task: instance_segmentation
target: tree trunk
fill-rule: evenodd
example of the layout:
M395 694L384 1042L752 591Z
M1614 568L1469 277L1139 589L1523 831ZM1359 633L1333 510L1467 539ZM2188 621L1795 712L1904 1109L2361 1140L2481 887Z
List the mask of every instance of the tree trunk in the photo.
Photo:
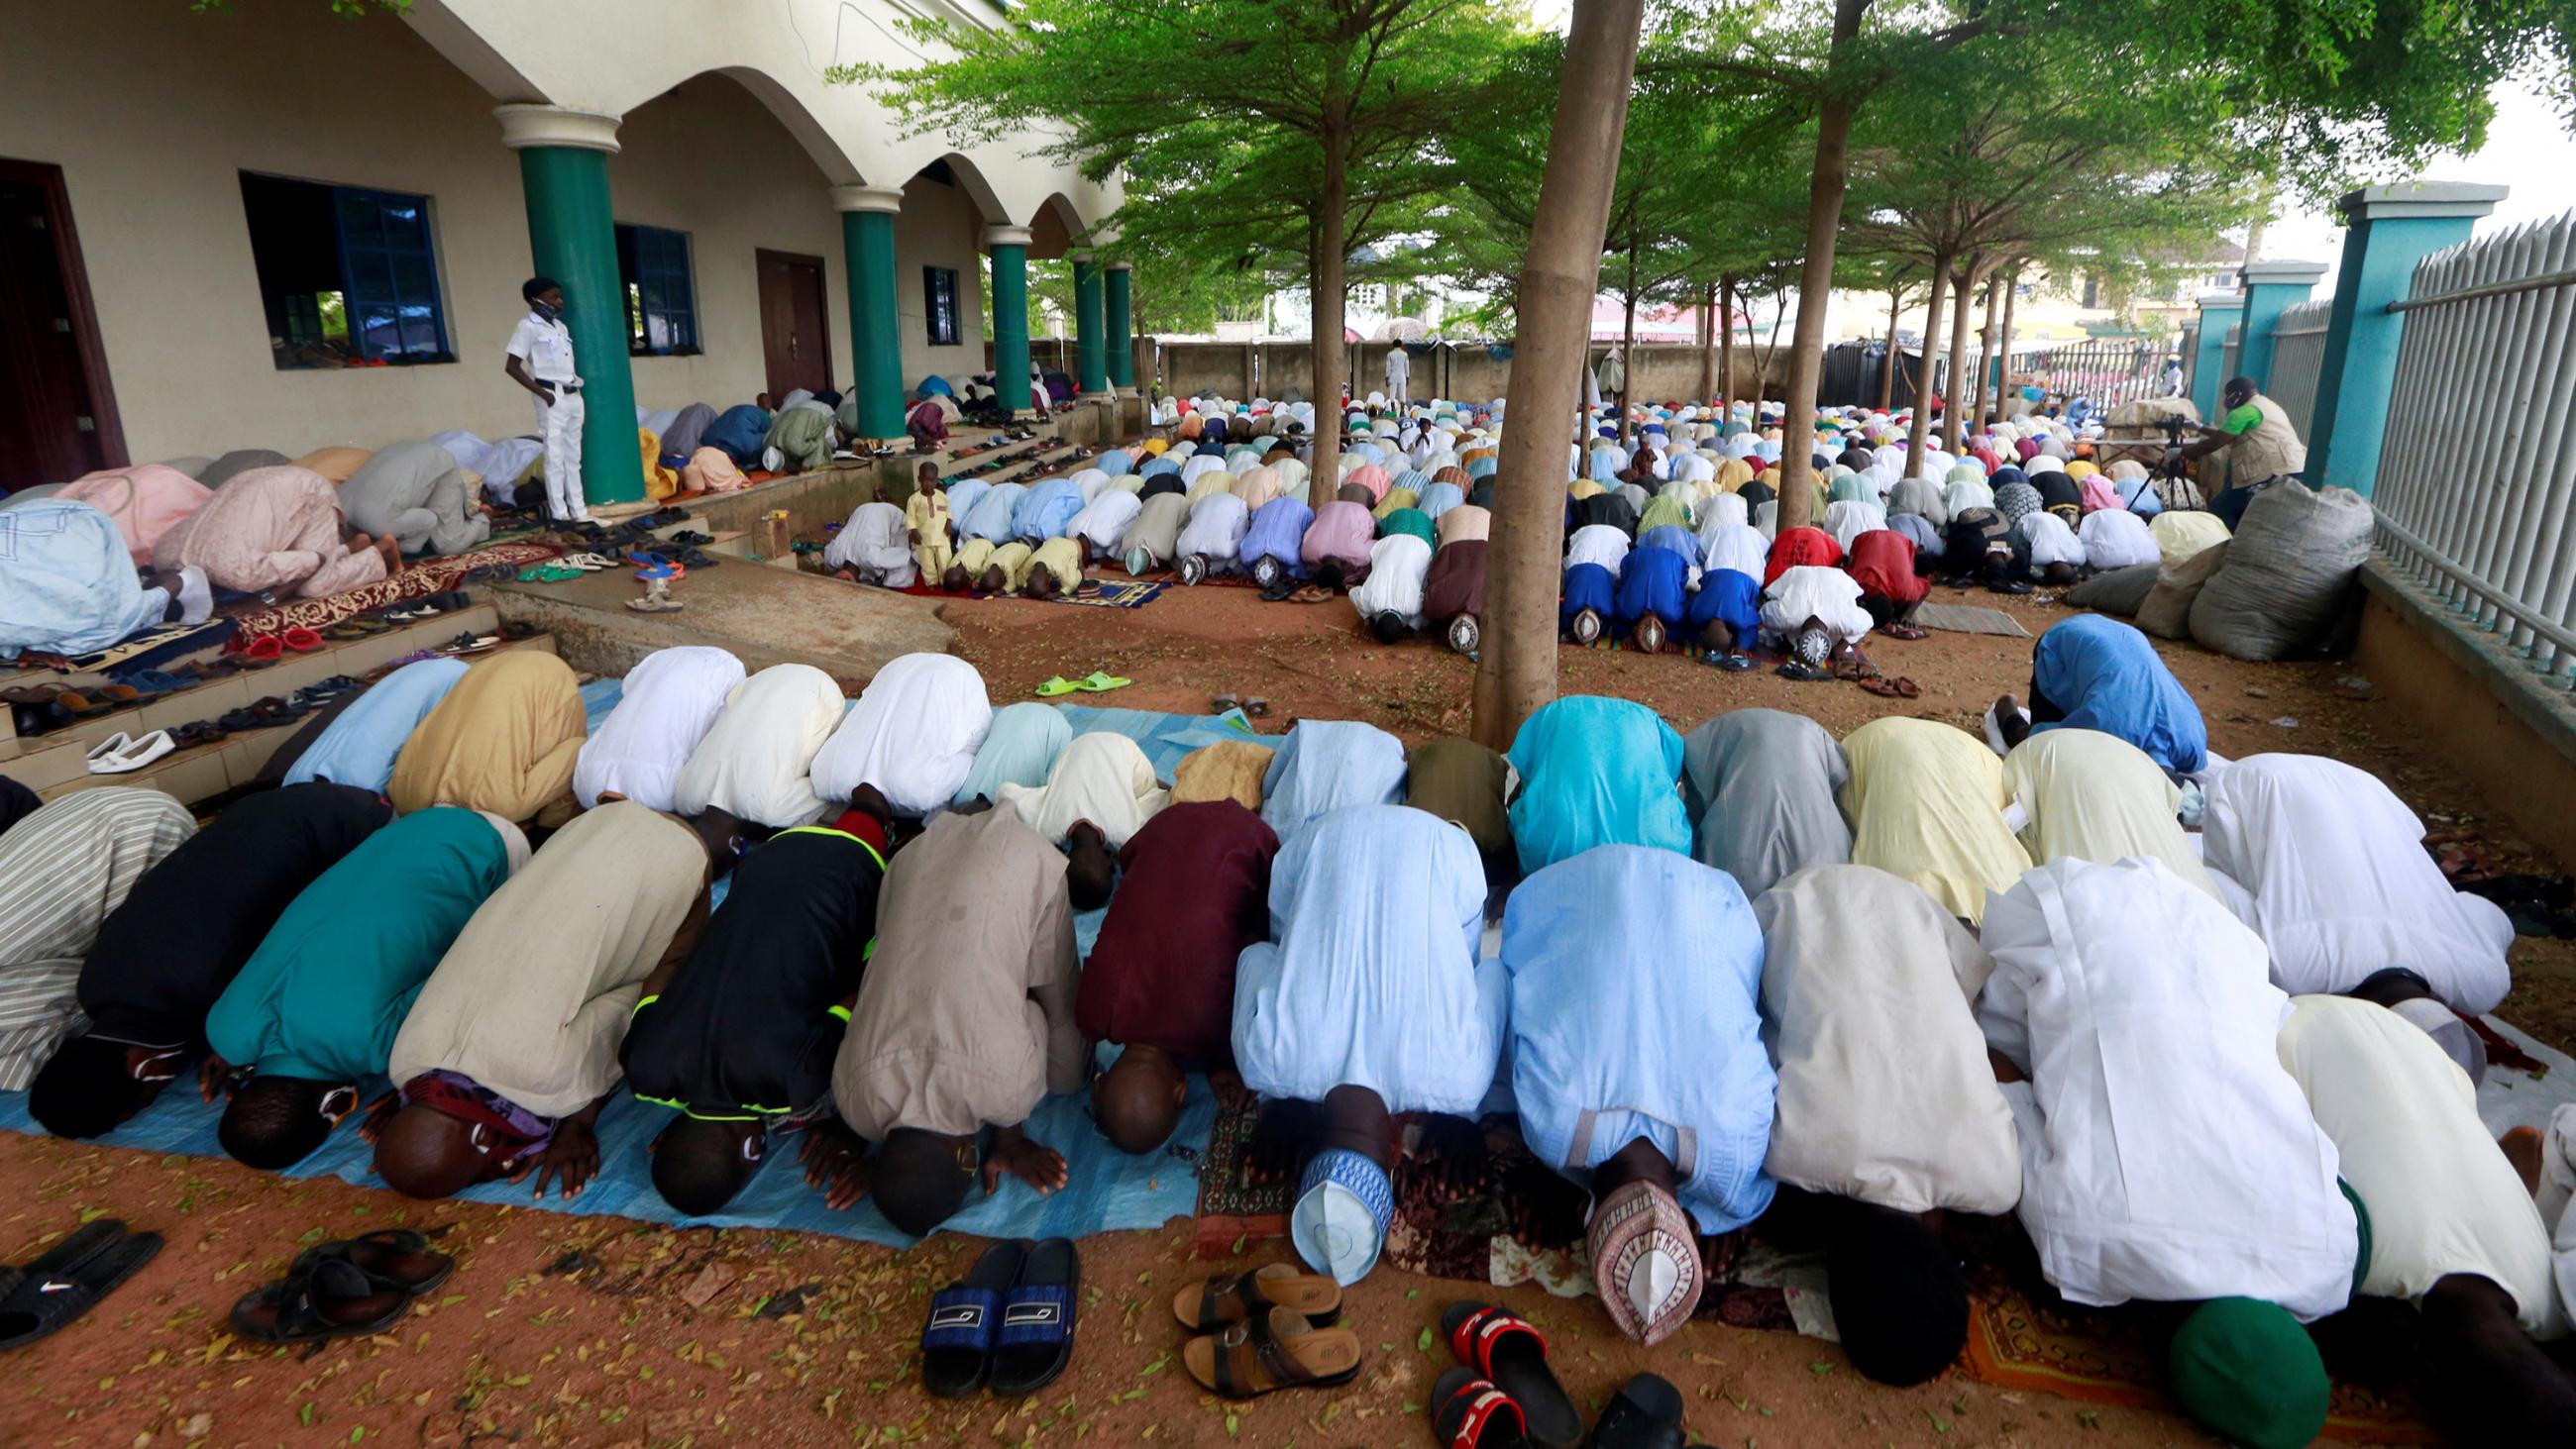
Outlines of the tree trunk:
M1633 421L1629 406L1637 363L1635 339L1637 261L1638 245L1632 238L1627 254L1626 283L1622 349L1623 365L1618 400L1620 412L1619 437L1622 448L1631 448Z
M1720 279L1718 315L1714 325L1719 329L1721 365L1723 391L1719 424L1721 439L1733 430L1732 406L1737 394L1736 352L1733 335L1732 322L1736 292L1735 279L1730 275Z
M1817 392L1820 385L1826 304L1831 295L1837 241L1847 186L1846 145L1858 104L1856 88L1835 83L1835 72L1858 36L1870 0L1835 0L1825 97L1818 109L1818 131L1811 180L1807 232L1799 289L1801 307L1784 394L1784 424L1777 522L1781 530L1808 524L1812 510L1812 455ZM1757 398L1764 378L1756 377Z
M1701 354L1698 390L1698 399L1704 404L1713 398L1717 382L1716 373L1717 355L1715 283L1703 285L1699 338Z
M1891 312L1886 344L1883 374L1878 400L1878 411L1883 413L1891 411L1895 382L1899 367L1897 340L1902 303L1902 288L1891 289Z
M1968 410L1967 426L1972 433L1979 428L1988 396L1988 370L1993 364L1997 335L1996 331L2003 283L1999 270L1988 278L1979 338L1975 384Z
M2004 302L1998 345L1999 363L1997 369L1994 412L1999 419L2007 416L2011 363L2011 346L2017 295L2018 272L2004 280Z
M1931 281L1910 425L1905 476L1911 478L1919 474L1928 438L1931 413L1930 401L1935 385L1934 363L1946 299L1951 257L1943 252L1932 259Z
M1515 354L1506 395L1535 419L1578 413L1582 402L1578 373L1587 364L1590 323L1633 79L1645 0L1574 0L1564 64L1536 217L1517 292ZM1556 693L1565 457L1543 427L1503 429L1498 460L1482 649L1473 692L1473 737L1497 750L1508 749L1523 721Z
M1347 136L1338 126L1328 124L1324 134L1325 168L1316 250L1310 264L1314 281L1311 349L1316 422L1309 491L1309 507L1320 509L1337 494L1339 441L1344 427L1340 398L1345 379L1346 262Z
M1963 451L1967 426L1966 419L1984 390L1981 376L1969 374L1962 366L1969 344L1977 264L1972 258L1954 279L1950 385L1944 393L1944 419L1951 453Z

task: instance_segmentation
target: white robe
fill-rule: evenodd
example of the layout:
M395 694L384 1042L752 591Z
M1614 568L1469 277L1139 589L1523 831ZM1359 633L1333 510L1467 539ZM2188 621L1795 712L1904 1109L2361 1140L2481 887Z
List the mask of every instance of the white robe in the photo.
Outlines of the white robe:
M829 675L810 665L787 663L764 669L730 690L723 710L684 764L672 792L675 812L695 815L714 805L748 821L774 828L811 824L833 808L816 793L810 772L816 753L842 717L847 701Z
M918 568L908 540L908 529L904 511L892 503L872 502L858 506L823 552L826 569L851 569L864 582L898 589L911 587L918 581Z
M725 707L728 696L746 677L745 666L727 650L702 645L661 649L639 661L624 676L619 701L581 748L573 778L574 794L584 809L596 808L603 793L614 793L654 810L673 811L678 774Z
M2146 521L2126 509L2104 508L2084 516L2077 532L2088 565L2098 571L2160 562L2160 552Z
M1799 566L1788 569L1766 588L1759 616L1764 627L1785 634L1794 633L1812 616L1840 641L1857 641L1872 630L1872 617L1861 604L1862 587L1852 575L1837 567Z
M1158 783L1152 765L1133 738L1112 732L1102 731L1076 736L1056 758L1042 788L1006 783L1000 787L1000 803L1016 809L1024 823L1060 848L1074 824L1087 821L1100 830L1111 850L1118 850L1169 802L1169 792Z
M2075 531L2056 515L2043 510L2025 516L2014 528L2028 544L2032 566L2043 568L2053 564L2064 563L2080 568L2086 563L2087 554Z
M1402 616L1408 627L1419 629L1424 625L1424 586L1432 557L1431 545L1407 532L1378 539L1372 544L1369 577L1349 592L1351 601L1363 622L1387 611Z
M1618 528L1607 524L1595 524L1576 529L1568 541L1565 563L1566 568L1587 563L1600 565L1615 574L1632 545L1628 535Z
M918 818L947 805L967 778L994 714L981 675L967 661L948 655L917 653L898 657L880 670L811 761L815 791L828 801L846 801L860 785L875 785L900 817Z
M2072 1302L2106 1307L2133 1299L2185 1302L2237 1295L2277 1304L2307 1322L2348 1303L2359 1242L2355 1215L2336 1185L2339 1156L2276 1053L2275 1040L2290 1005L2265 976L2263 943L2206 896L2151 859L2103 865L2066 858L2026 873L2010 892L1989 898L1981 939L1996 963L1978 1013L1989 1043L2031 1078L2005 1087L2021 1139L2024 1183L2019 1213L2050 1283Z
M1249 526L1249 512L1243 500L1230 492L1222 492L1195 501L1176 545L1176 556L1183 558L1196 555L1204 557L1212 574L1239 571L1240 546Z
M1122 538L1143 508L1138 495L1104 487L1067 525L1067 536L1081 541L1093 557L1107 556L1117 551Z

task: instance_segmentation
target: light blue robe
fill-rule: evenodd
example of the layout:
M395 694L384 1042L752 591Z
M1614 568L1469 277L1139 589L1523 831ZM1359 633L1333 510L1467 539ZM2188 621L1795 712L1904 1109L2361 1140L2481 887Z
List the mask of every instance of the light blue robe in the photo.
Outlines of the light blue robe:
M1013 525L1019 500L1029 491L1024 484L1004 483L993 486L975 502L970 512L958 514L952 498L952 517L962 540L970 538L982 538L997 544L1012 541L1015 536Z
M160 624L170 602L166 590L142 588L128 545L112 519L88 503L48 498L0 510L0 658L13 658L30 649L75 656L106 649L144 628Z
M1246 948L1238 959L1232 1037L1244 1082L1266 1097L1318 1102L1337 1084L1375 1090L1392 1112L1473 1113L1496 1077L1505 1023L1507 982L1500 962L1477 960L1487 888L1480 858L1465 830L1409 806L1375 805L1334 811L1288 841L1274 862L1270 895L1270 941Z
M282 778L285 785L324 781L382 792L388 788L399 753L416 728L470 669L466 661L451 658L414 661L374 684L339 713Z
M1080 486L1067 478L1051 478L1029 486L1013 508L1012 535L1021 540L1036 543L1064 535L1070 522L1084 505Z
M1301 554L1304 535L1313 522L1313 510L1297 498L1281 496L1266 503L1253 513L1239 551L1240 564L1249 571L1264 556L1277 558L1293 578L1307 577Z
M1388 732L1360 722L1302 720L1283 738L1264 773L1261 816L1284 842L1320 816L1348 806L1397 804L1402 802L1407 770L1402 742Z
M2199 707L2171 673L2144 634L2131 625L2101 615L2085 614L2064 620L2045 631L2034 648L2033 686L2064 713L2061 719L2034 724L2035 732L2058 728L2089 729L2109 734L2135 745L2168 772L2195 773L2206 765L2207 733Z
M1601 844L1635 844L1687 854L1691 844L1690 825L1678 788L1683 758L1683 740L1649 708L1631 701L1589 696L1565 696L1543 706L1524 722L1507 757L1524 783L1509 809L1511 828L1524 874L1531 874Z
M1001 786L1014 783L1032 789L1043 787L1056 760L1073 736L1064 714L1054 706L1025 700L997 710L965 780L953 800L959 807L979 797L1001 802Z

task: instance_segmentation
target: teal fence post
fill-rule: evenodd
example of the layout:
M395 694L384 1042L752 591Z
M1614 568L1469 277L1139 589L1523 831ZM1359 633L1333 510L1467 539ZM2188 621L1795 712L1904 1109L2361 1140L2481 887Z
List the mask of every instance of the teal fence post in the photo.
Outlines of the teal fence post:
M573 343L585 410L582 432L582 485L588 504L616 504L646 497L631 364L625 289L619 269L606 159L617 151L618 117L539 105L498 106L504 144L519 155L535 272L560 282L567 301L563 320Z
M2240 286L2244 296L2240 356L2236 372L2251 379L2259 389L2266 387L2274 346L2274 329L2281 311L2309 299L2314 286L2327 269L2324 263L2285 261L2246 262L2240 271Z
M2245 299L2237 293L2205 293L2198 299L2199 320L2190 394L2202 422L2215 425L2220 394L2225 380L2226 331L2241 318Z

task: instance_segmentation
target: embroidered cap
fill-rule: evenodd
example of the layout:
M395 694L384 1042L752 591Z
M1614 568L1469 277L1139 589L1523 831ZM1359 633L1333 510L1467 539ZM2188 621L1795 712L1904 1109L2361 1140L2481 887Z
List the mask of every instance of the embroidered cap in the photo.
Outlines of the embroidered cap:
M1384 1169L1362 1154L1345 1148L1317 1153L1305 1170L1291 1215L1291 1237L1301 1257L1311 1267L1347 1287L1365 1277L1377 1261L1393 1212L1392 1186Z
M1628 1336L1650 1347L1668 1338L1689 1319L1701 1295L1703 1284L1694 1226L1673 1195L1646 1181L1631 1181L1595 1204L1585 1243L1597 1290L1614 1323Z

